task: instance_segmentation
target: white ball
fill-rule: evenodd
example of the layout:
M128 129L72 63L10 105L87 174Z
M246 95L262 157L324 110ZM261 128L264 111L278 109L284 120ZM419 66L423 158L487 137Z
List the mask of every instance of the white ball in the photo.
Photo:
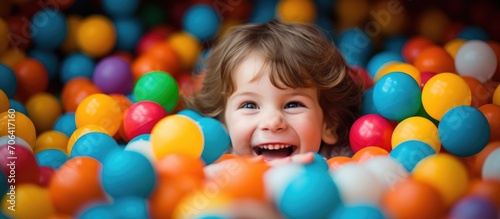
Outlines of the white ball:
M500 148L497 148L490 153L485 160L482 169L482 178L485 179L491 179L500 180Z
M12 139L13 143L14 141L16 145L22 146L28 149L32 152L33 152L32 147L23 139L17 136L16 135L15 139ZM12 140L8 137L10 136L3 136L1 137L0 138L0 146L8 145L9 144L9 140Z
M362 166L355 163L347 163L334 171L330 172L332 177L336 184L339 190L342 200L345 205L370 204L378 205L382 196L384 193L384 186L372 172Z
M388 189L392 188L393 185L407 178L409 174L400 162L388 156L379 156L368 160L362 164L364 168L372 172L382 184L384 188L383 189L385 192Z
M266 193L271 197L268 197L276 203L281 199L282 195L287 186L297 177L305 172L305 168L301 165L296 163L288 163L280 165L274 166L270 169L264 174L264 182Z
M141 140L138 140L130 142L126 145L124 150L130 151L134 151L139 153L143 155L153 164L156 162L156 159L153 153L152 147L150 141Z
M491 79L495 72L497 67L497 60L496 55L493 49L486 43L482 41L478 40L471 40L462 45L458 51L455 57L455 66L459 75L469 76L473 77L477 79L483 83Z

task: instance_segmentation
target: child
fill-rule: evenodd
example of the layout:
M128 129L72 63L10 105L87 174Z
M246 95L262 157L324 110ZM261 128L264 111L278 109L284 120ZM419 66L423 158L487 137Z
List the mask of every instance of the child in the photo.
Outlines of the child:
M362 88L355 84L349 73L350 69L339 52L330 40L325 37L321 31L313 25L273 21L263 24L251 24L233 27L213 49L207 60L203 84L199 92L186 99L186 106L195 110L206 116L217 118L226 125L232 144L232 153L241 156L262 157L268 161L290 157L311 152L318 152L326 158L342 155L347 156L353 155L348 140L348 134L350 127L357 117L361 102Z

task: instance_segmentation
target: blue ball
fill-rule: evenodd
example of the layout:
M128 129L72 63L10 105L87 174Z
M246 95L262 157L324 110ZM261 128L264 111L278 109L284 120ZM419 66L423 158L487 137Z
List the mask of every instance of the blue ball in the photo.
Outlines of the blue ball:
M213 118L208 117L204 117L196 120L201 128L203 133L204 141L204 147L201 157L207 166L212 163L218 159L229 149L230 145L230 138L225 128L221 122Z
M77 218L82 219L86 219L105 218L116 218L113 210L112 206L105 204L95 204L85 209L81 212Z
M69 137L70 137L77 128L76 126L75 113L66 113L59 116L59 117L54 124L53 129L53 130L58 131L64 134Z
M125 0L127 1L119 0L102 0L102 6L105 13L109 15L113 18L118 18L129 17L135 14L140 4L140 0Z
M457 38L467 40L476 40L487 41L491 38L490 37L486 31L482 28L477 26L468 26L464 28L458 33L458 34Z
M182 110L176 113L179 115L183 115L188 117L196 121L204 117L201 114L194 110L190 109L186 109Z
M185 12L182 23L182 26L184 30L192 34L201 41L209 40L215 37L219 30L221 21L220 21L218 13L211 6L203 4L199 4L191 7Z
M378 113L389 120L401 121L417 113L421 106L421 92L420 87L414 79L406 73L398 72L393 72L385 75L376 82L373 92L373 99L375 107Z
M112 153L119 149L118 143L112 137L107 134L100 132L91 132L81 136L81 137L76 140L70 153L70 158L81 156L86 156L94 158L102 162Z
M36 158L39 165L40 166L46 166L56 170L62 165L69 159L67 155L63 152L57 149L48 149L40 151L36 154Z
M150 141L150 134L142 134L140 135L139 135L130 140L129 143L136 141Z
M136 152L124 150L125 151L116 152L109 155L103 163L101 176L103 188L107 194L114 198L137 197L145 199L149 197L156 185L156 176L154 167L146 157Z
M304 165L306 168L310 168L314 169L318 171L322 171L326 172L329 170L329 166L326 160L323 156L318 153L314 153L314 160L310 163L308 163Z
M361 111L361 115L376 114L378 114L378 112L375 107L373 97L373 93L374 87L372 87L370 88L365 90L362 97Z
M127 97L132 103L136 103L137 102L134 95L132 94L134 93L129 93L128 95L127 93Z
M0 64L0 88L9 98L13 98L17 88L17 80L15 75L11 68L1 63Z
M135 48L138 42L142 35L143 31L141 22L136 18L131 17L127 18L120 18L115 20L114 23L116 31L117 37L116 45L116 49L121 50L132 52Z
M329 173L315 169L305 168L305 171L293 179L286 187L279 200L277 200L277 206L286 218L292 219L311 218L326 218L336 208L341 205L341 200L338 188L337 187Z
M13 99L9 99L10 104L10 108L14 109L16 112L20 112L29 117L28 111L27 110L24 105L17 101L18 100Z
M251 13L249 20L250 23L265 23L270 21L274 19L275 17L276 8L278 1L279 0L270 0L264 1L260 0L258 1L254 1L254 7Z
M48 9L42 9L34 14L31 20L30 27L31 34L34 44L38 47L44 49L52 50L58 48L63 43L66 38L67 34L67 24L65 16L60 12L56 10Z
M379 69L386 64L392 62L396 61L397 62L405 62L401 54L393 52L387 51L383 52L381 52L373 56L369 61L367 65L367 70L369 74L372 78L376 78L376 74Z
M148 213L148 206L146 200L141 198L133 197L125 197L127 198L122 198L114 200L113 207L116 218L129 219L147 219L149 218Z
M399 35L395 36L387 37L384 41L383 46L383 50L385 51L394 52L398 54L401 54L404 46L409 38L408 36L402 35Z
M69 55L63 59L60 68L60 80L62 83L66 83L72 79L78 77L84 77L92 79L93 72L96 64L94 60L90 57L80 52L76 52Z
M354 60L361 60L360 63L364 63L370 57L373 50L373 44L371 38L365 33L360 29L356 28L352 28L344 31L339 35L339 47L340 51L347 59L351 58ZM365 67L363 64L361 67Z
M329 218L330 219L356 219L360 218L373 219L384 219L389 218L384 215L383 211L375 206L369 205L354 205L350 206L342 206L337 209Z
M457 156L464 157L475 155L484 149L488 143L490 138L490 127L488 121L482 112L473 107L467 106L458 106L451 109L444 114L438 125L438 130L439 138L443 147L450 153Z
M426 143L419 140L409 140L401 143L391 150L389 156L400 162L406 170L411 173L416 165L423 159L431 155L437 154L436 152L431 146Z
M29 56L38 60L42 63L47 70L49 78L50 81L54 80L57 76L59 65L59 60L56 53L52 51L36 48L35 48L28 53Z

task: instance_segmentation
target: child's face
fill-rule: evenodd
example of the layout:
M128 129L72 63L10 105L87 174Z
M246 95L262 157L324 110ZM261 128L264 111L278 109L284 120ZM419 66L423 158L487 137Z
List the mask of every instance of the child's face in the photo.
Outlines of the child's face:
M269 79L269 68L262 68L264 60L254 53L241 63L235 70L233 77L235 85L235 92L229 97L225 110L225 120L232 143L234 153L241 156L254 156L263 155L266 160L271 160L308 152L318 152L322 139L326 142L331 144L336 142L336 135L332 135L327 129L323 120L323 111L319 104L317 90L316 88L280 89L274 86ZM264 71L260 77L253 81L252 80L260 71Z

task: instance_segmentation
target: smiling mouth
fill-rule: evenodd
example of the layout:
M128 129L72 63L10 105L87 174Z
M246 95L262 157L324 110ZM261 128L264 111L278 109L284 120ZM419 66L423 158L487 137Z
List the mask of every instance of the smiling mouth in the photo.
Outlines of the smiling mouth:
M263 145L260 145L253 148L255 153L258 155L263 155L265 160L271 160L283 158L291 156L297 150L297 146L292 145L280 144L267 144Z

